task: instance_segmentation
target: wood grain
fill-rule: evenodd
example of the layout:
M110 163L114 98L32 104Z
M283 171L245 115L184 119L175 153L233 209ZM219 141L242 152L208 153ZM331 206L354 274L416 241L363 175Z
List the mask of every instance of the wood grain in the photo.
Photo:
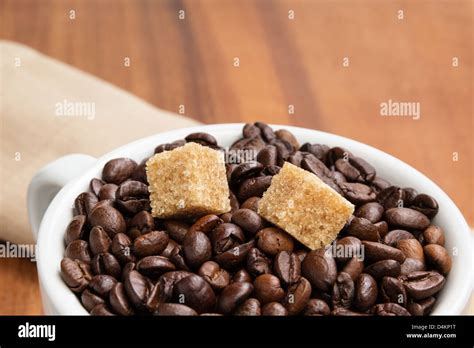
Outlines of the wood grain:
M0 0L1 38L20 42L117 85L159 107L177 112L182 104L188 116L207 123L262 120L268 122L303 126L343 135L379 148L405 161L430 177L446 191L460 208L470 224L474 224L473 195L473 106L472 102L473 50L473 1L467 1L257 1L204 0L200 1L118 1ZM0 314L36 314L41 312L34 264L23 260L0 260ZM390 100L421 102L421 119L380 117L380 103ZM452 57L459 57L459 67L452 67ZM178 19L179 10L185 10L185 20ZM349 67L343 67L343 57L349 57ZM125 56L131 59L131 67L124 66ZM397 19L399 9L404 11L404 20ZM74 20L69 19L69 10L77 12ZM294 11L294 20L287 18L290 10ZM289 104L294 106L294 114L288 112ZM453 161L453 153L458 153L459 161ZM234 66L235 58L239 59L239 67Z

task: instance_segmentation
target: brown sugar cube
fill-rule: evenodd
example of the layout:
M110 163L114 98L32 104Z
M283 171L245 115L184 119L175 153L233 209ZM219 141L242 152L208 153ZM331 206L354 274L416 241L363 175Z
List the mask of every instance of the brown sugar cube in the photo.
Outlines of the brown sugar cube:
M192 142L171 151L166 151L155 155L148 160L146 164L147 177L149 184L150 198L153 216L159 218L174 218L199 216L207 214L222 214L230 211L229 191L223 154L210 148Z
M313 174L296 166L286 162L278 174L274 176L270 186L264 194L258 205L258 213L266 219L284 230L312 250L318 249L331 243L336 237L354 211L354 206L348 201Z

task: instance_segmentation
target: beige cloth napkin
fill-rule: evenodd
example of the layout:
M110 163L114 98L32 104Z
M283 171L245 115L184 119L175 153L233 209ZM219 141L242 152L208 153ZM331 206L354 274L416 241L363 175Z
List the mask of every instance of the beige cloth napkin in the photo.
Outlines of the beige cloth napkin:
M1 136L0 159L0 239L18 243L33 243L34 239L29 226L26 208L26 192L30 180L37 170L49 162L69 153L82 153L99 156L119 146L139 138L172 129L199 124L191 119L158 109L130 94L102 80L46 56L28 47L7 41L0 41L1 92L0 97L0 132ZM71 112L77 116L69 116Z

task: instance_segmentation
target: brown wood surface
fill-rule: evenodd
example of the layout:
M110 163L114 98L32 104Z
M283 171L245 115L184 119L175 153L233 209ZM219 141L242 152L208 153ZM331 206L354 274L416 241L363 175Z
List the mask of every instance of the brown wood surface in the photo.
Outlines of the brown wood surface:
M228 0L176 1L122 1L94 0L76 1L46 0L42 1L0 0L0 38L19 42L104 79L133 93L158 107L177 112L180 105L184 105L186 115L206 123L262 120L268 122L296 125L331 132L355 139L379 148L400 158L429 176L449 194L460 208L470 224L474 224L473 197L473 111L472 106L473 84L473 1L232 1ZM35 265L28 260L0 260L0 314L37 314L41 312ZM388 100L421 102L421 119L416 121L409 118L380 117L379 104ZM459 67L452 67L452 57L459 57ZM76 20L69 19L69 10L76 10ZM124 67L124 57L130 57L131 67ZM179 10L185 10L185 20L178 19ZM343 57L349 57L349 67L343 67ZM404 20L397 19L399 9L404 11ZM288 114L288 105L294 105L294 114ZM240 61L240 67L233 66L236 56ZM453 152L458 152L459 160L453 161ZM294 20L288 18L290 10L294 11Z

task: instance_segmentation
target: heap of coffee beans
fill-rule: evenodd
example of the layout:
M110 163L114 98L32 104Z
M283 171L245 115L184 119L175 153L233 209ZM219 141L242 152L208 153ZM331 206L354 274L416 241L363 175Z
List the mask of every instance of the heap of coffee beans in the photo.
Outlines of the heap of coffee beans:
M397 187L380 177L369 163L345 149L318 144L299 144L293 134L286 130L275 131L265 123L245 124L242 137L227 150L239 155L230 157L234 163L226 163L232 211L221 215L206 215L197 219L161 220L152 217L145 168L146 158L139 164L128 158L113 159L104 166L101 179L95 178L90 181L90 192L81 193L76 199L74 217L67 228L65 257L61 263L62 276L67 285L77 294L85 308L93 315L401 315L429 315L451 267L451 258L444 247L445 239L442 228L429 223L439 210L435 199L412 188ZM340 233L332 248L311 251L282 230L262 219L256 212L259 199L271 183L272 176L278 173L285 160L315 174L356 206L354 214ZM220 150L215 137L205 133L193 133L182 140L156 146L155 153L173 149L191 141ZM255 154L254 160L245 157L245 152Z

